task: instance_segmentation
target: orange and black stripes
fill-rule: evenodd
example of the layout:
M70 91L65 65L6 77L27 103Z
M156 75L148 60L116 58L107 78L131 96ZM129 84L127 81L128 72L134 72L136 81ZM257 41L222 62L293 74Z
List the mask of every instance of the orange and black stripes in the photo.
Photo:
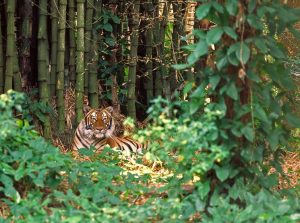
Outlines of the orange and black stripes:
M76 151L81 148L90 148L91 146L95 147L97 152L99 152L103 150L105 146L109 146L112 148L116 148L128 154L134 153L141 154L144 149L148 146L146 144L142 144L128 137L118 137L113 135L115 127L115 123L110 112L111 109L93 109L88 112L86 116L79 124L75 132L73 144L73 150Z

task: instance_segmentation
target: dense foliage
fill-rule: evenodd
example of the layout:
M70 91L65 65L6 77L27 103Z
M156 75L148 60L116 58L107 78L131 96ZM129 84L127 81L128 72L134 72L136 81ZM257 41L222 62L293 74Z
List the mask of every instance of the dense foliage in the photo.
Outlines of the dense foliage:
M68 154L63 154L37 134L28 121L28 109L32 109L24 95L11 91L0 96L0 200L1 222L178 222L197 221L217 223L222 222L296 222L300 220L299 188L277 190L279 176L284 174L281 167L282 155L290 149L288 145L291 129L300 126L300 121L296 116L289 97L294 87L286 52L277 37L288 28L296 35L293 25L299 18L299 11L289 8L277 1L226 1L223 5L218 1L201 1L196 11L196 15L199 20L207 19L217 25L206 31L196 28L193 32L195 43L183 47L189 54L185 63L173 66L186 72L193 67L197 72L199 83L187 82L182 92L173 95L172 101L162 97L155 98L149 112L149 125L138 134L138 139L150 141L149 151L145 152L145 157L152 164L162 164L161 172L169 173L156 178L147 173L130 171L124 168L129 161L121 160L118 154L108 149L99 155L94 154L92 149L81 151L82 155L89 156L90 161L76 161ZM109 32L113 29L105 23L102 28ZM134 166L140 166L140 158ZM39 111L46 108L37 107Z

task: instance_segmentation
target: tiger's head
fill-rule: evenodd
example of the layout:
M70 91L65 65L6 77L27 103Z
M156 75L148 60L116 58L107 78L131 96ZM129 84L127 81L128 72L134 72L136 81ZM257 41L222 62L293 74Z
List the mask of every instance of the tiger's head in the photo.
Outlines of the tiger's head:
M106 138L112 135L114 131L115 127L115 125L114 120L112 116L113 109L111 106L103 109L92 109L88 111L85 117L85 129L89 131L93 131L93 135L97 138Z

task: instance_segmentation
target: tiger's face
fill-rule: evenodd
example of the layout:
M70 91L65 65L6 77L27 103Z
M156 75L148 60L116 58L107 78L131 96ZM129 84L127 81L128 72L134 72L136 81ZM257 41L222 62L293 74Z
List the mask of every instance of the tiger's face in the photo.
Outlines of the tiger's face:
M104 138L107 132L110 132L113 126L113 119L111 113L112 113L111 109L113 108L109 107L108 108L102 109L91 109L87 114L85 117L85 128L88 132L89 131L91 130L96 138Z

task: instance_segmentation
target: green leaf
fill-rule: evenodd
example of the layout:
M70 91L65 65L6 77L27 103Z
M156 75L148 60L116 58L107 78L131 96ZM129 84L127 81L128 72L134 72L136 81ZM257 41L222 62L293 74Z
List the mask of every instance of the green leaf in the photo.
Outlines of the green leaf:
M220 5L218 2L214 1L212 4L215 9L220 13L224 13L224 9L221 3Z
M17 182L18 181L25 175L25 170L24 166L25 168L25 163L23 162L21 162L18 168L15 173L14 178Z
M254 132L253 128L248 125L241 129L241 131L248 141L253 142L254 140Z
M188 64L191 65L195 64L197 62L199 58L195 52L194 52L190 54L187 59Z
M206 37L206 41L208 45L214 44L218 42L221 38L224 32L224 30L220 27L216 27L214 28L209 31L208 32Z
M269 125L271 124L269 119L266 113L262 107L258 104L256 104L255 107L254 111L254 115L255 117Z
M194 36L199 37L197 38L202 39L206 38L206 32L202 31L204 30L198 29L194 29L192 32Z
M195 49L193 53L188 56L187 61L189 65L191 65L198 61L200 57L207 54L208 52L208 47L206 43L207 42L201 41L199 42L198 42Z
M234 82L231 82L227 88L226 90L226 94L233 99L236 100L238 99L238 91Z
M263 30L263 27L262 23L258 17L252 14L251 14L249 15L248 15L246 19L249 25L254 28L259 30Z
M232 38L232 39L237 40L237 36L238 37L235 31L232 27L227 26L223 28L225 29L224 30L226 34Z
M230 172L230 168L227 164L227 166L221 166L223 167L215 166L216 174L219 179L221 182L225 181L228 177Z
M256 0L250 0L248 4L248 13L251 14L254 10L256 6Z
M201 41L197 43L196 47L194 52L198 58L202 56L207 54L208 52L208 46L205 41Z
M285 118L290 125L296 128L300 128L300 118L294 115L295 114L287 113L285 117Z
M113 30L113 28L111 24L109 23L105 23L107 24L103 24L102 27L105 31L110 32L114 31Z
M185 45L180 48L190 51L194 51L196 47L196 44L187 44L189 45Z
M209 79L209 83L211 84L212 90L216 90L215 89L220 81L221 77L218 75L213 75L215 76L211 76Z
M258 75L255 74L252 70L248 70L247 73L247 77L250 77L248 78L255 82L260 83L261 81L261 80Z
M236 50L236 56L241 63L242 64L246 64L248 61L250 57L250 50L248 46L244 43L241 43L240 46L240 48Z
M228 64L228 60L226 56L223 57L219 60L217 61L216 65L218 70L220 70Z
M200 20L204 18L208 15L209 11L210 11L211 5L210 3L206 3L204 4L200 4L202 5L198 6L195 13L197 18L198 19Z
M171 65L174 69L178 70L182 70L187 68L191 65L187 64L173 64L175 65Z
M272 57L273 56L275 58L281 59L285 59L286 57L286 56L279 46L278 43L277 43L273 40L268 39L270 40L266 42L270 49L270 53Z
M192 90L194 82L193 84L193 82L189 82L184 86L183 93L184 95L188 93Z
M233 16L237 14L238 8L238 1L236 0L227 0L225 4L225 7L228 13Z
M201 102L202 101L197 98L192 98L190 101L189 105L190 109L190 113L193 114L198 111L198 110L202 104Z
M202 200L206 197L210 190L210 183L209 181L205 181L204 183L201 182L197 183L198 193L200 197Z
M119 17L115 15L116 16L112 16L112 19L114 23L119 24L120 24L120 18Z
M272 131L268 133L268 141L272 150L273 150L274 152L277 147L278 146L280 137L283 133L282 129L277 128L272 130L270 130Z

